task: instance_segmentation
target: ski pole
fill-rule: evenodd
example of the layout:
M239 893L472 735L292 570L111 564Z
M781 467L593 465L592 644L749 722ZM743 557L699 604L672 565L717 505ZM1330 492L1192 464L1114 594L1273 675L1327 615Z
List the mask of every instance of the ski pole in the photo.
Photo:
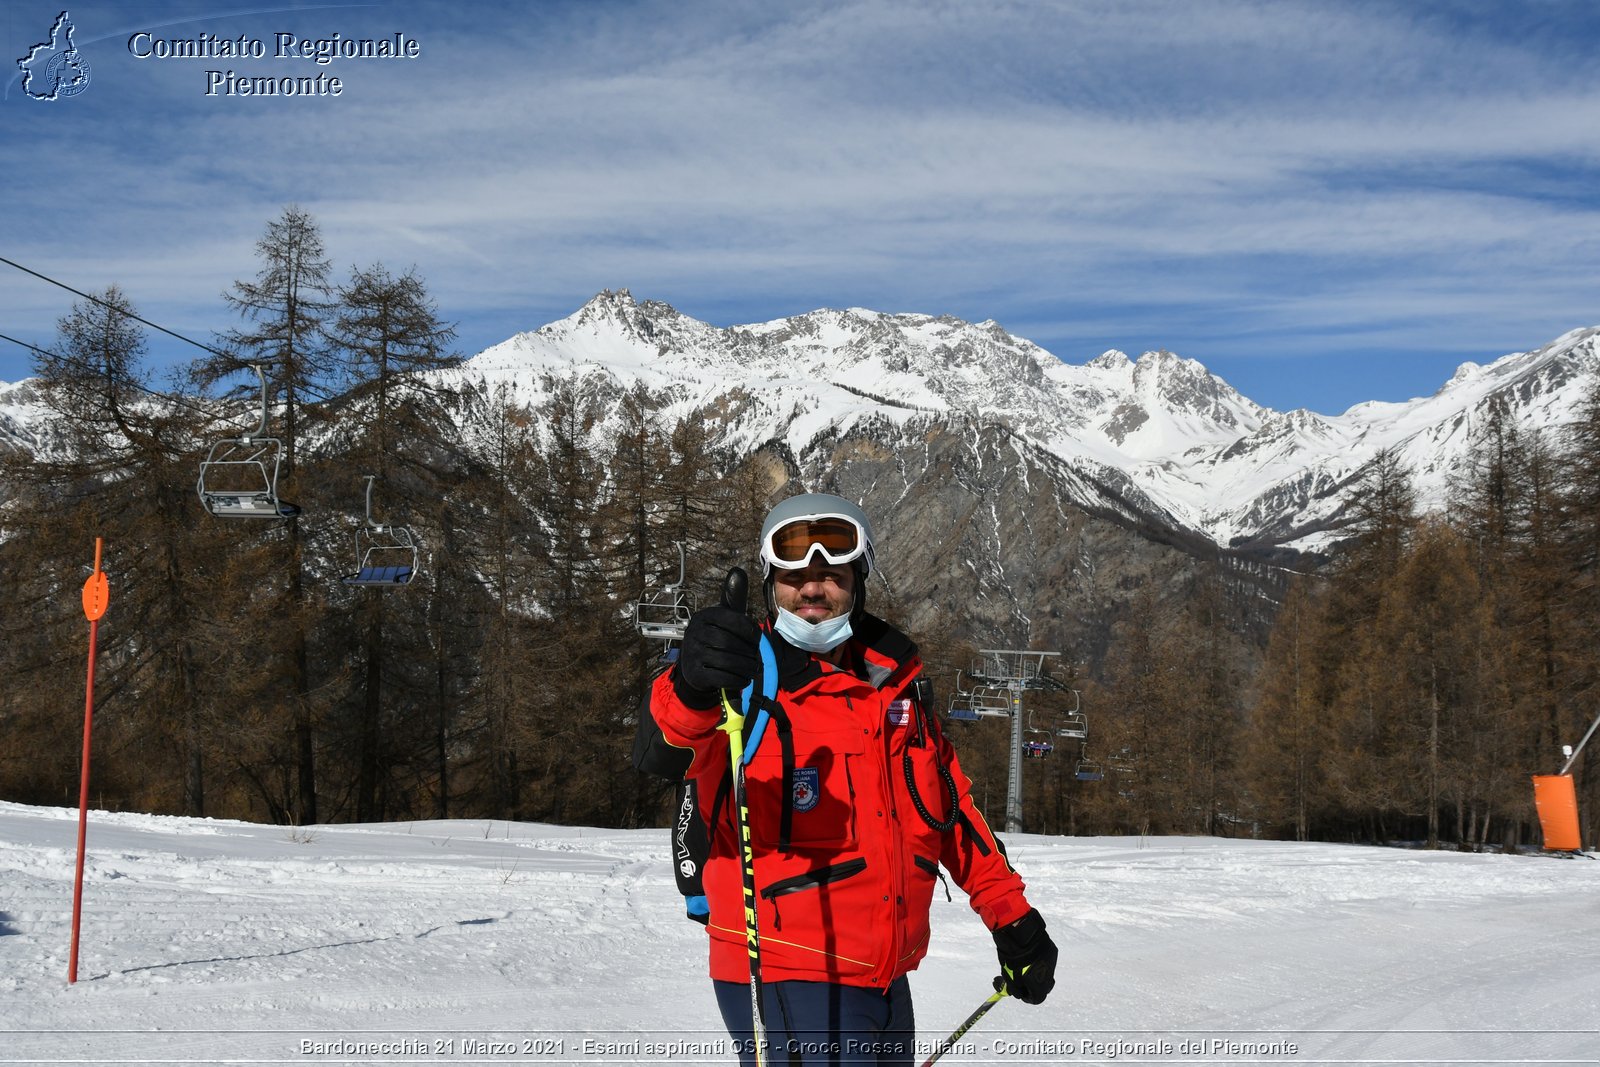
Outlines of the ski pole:
M1003 998L1009 994L1003 988L989 997L951 1034L947 1037L920 1067L929 1067L949 1051L961 1037L977 1023L983 1016Z
M747 949L749 958L753 1034L755 1038L755 1056L758 1067L764 1067L767 1061L767 1035L762 1004L761 962L752 838L748 815L743 736L745 714L735 703L726 689L721 694L724 716L719 728L728 735L734 780L734 807L736 834L739 840ZM741 568L733 568L727 576L722 597L723 605L743 612L747 600L748 578Z

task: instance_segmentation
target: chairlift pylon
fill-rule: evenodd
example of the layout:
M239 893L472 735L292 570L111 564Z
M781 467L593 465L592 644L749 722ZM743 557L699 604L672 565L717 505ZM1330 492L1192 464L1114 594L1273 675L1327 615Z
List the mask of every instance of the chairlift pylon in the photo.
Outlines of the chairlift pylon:
M646 591L635 604L635 625L639 634L647 639L671 641L682 640L687 623L695 608L694 598L684 590L686 575L686 560L683 542L674 542L678 551L680 568L677 581L653 592Z
M300 514L300 507L281 499L278 492L278 479L284 448L279 439L267 436L268 402L266 379L262 364L251 364L260 382L261 400L259 422L254 430L240 437L224 439L213 444L200 466L196 490L203 505L212 516L227 518L288 518Z
M367 474L365 496L365 524L355 532L357 571L340 579L345 585L376 588L394 588L407 586L413 582L418 571L419 548L417 539L408 526L380 524L374 520L372 512L372 495L375 476Z

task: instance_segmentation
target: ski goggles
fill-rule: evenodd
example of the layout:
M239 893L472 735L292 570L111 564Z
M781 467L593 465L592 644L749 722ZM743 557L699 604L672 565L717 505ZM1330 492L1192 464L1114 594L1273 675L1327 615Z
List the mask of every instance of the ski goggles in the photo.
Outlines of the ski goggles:
M801 569L811 564L813 555L819 554L828 565L839 565L849 563L865 555L871 566L871 548L865 532L856 521L845 516L824 515L800 518L776 527L766 535L762 548L762 558L771 566L788 570Z

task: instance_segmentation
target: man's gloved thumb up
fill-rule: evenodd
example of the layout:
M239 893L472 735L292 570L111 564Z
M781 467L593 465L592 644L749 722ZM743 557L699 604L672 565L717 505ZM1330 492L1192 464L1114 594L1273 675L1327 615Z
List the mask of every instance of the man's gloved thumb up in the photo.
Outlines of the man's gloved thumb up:
M707 711L719 707L719 691L741 692L759 672L759 629L745 612L748 593L748 577L741 568L732 568L726 577L720 604L696 612L688 621L673 679L675 693L686 706Z

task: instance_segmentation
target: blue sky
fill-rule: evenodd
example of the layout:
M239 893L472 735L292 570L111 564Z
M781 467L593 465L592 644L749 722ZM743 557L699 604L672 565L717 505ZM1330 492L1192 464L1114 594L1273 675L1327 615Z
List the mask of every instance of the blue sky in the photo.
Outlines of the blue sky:
M1069 361L1162 347L1199 360L1260 404L1335 413L1358 401L1430 394L1465 360L1484 362L1600 321L1600 79L1594 72L1600 9L1595 3L1079 2L630 2L301 4L91 3L68 6L92 81L79 95L46 103L25 97L14 61L47 35L63 1L11 0L4 13L0 254L87 290L118 283L148 319L205 339L236 324L220 294L256 270L252 244L289 202L314 214L340 276L356 265L414 266L459 332L464 355L569 313L602 288L625 288L721 326L844 305L995 320ZM0 331L46 345L71 296L0 266ZM418 59L315 62L273 56L276 32L311 38L408 36L421 46ZM263 76L338 76L340 97L250 98L205 95L211 69ZM128 44L142 30L159 39L245 36L265 42L266 59L138 59ZM28 354L0 343L0 381L27 376ZM150 347L156 365L192 356L157 334Z

